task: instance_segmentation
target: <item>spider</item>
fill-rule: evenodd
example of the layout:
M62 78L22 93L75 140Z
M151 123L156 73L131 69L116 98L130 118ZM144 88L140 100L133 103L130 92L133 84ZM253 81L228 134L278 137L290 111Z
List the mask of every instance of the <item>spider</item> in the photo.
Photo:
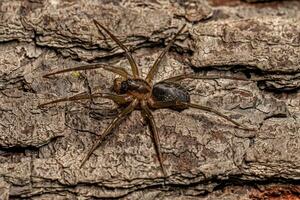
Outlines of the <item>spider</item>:
M88 70L100 68L111 72L120 76L114 80L113 87L114 93L82 93L69 97L62 98L47 102L39 105L39 107L43 107L47 105L62 102L96 98L103 98L112 100L122 109L111 122L97 139L81 162L80 167L81 168L101 143L112 131L123 120L134 110L141 110L143 117L150 127L156 152L162 173L166 178L167 174L163 162L158 131L155 120L151 111L156 109L169 108L180 112L181 111L190 108L198 109L213 113L242 129L252 131L253 129L246 127L231 119L227 116L212 108L191 103L190 100L190 96L186 89L185 89L176 82L187 78L194 79L215 79L219 78L245 80L246 79L226 76L205 75L187 74L172 77L156 83L153 82L154 77L162 60L170 48L174 43L175 39L182 33L186 25L183 25L170 41L169 43L157 58L147 75L145 79L141 78L137 65L131 53L125 45L105 27L95 20L93 21L99 32L104 31L123 50L131 68L132 74L127 72L125 69L99 63L87 64L72 68L51 72L43 76L46 78L58 74L74 71Z

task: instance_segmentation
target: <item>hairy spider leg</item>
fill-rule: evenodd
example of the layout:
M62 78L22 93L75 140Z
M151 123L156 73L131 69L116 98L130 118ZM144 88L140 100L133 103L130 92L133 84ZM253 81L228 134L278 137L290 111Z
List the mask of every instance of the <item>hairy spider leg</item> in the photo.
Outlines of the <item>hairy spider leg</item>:
M146 118L150 123L150 130L153 136L153 139L155 148L158 158L162 171L164 175L164 177L167 177L167 173L164 167L162 157L160 145L160 140L157 128L154 117L153 116L149 108L146 103L147 102L142 102L141 105L142 110Z
M250 81L252 80L242 77L235 77L223 75L200 75L196 73L190 73L188 74L184 74L168 78L161 81L162 82L175 82L180 81L184 79L213 79L211 80L220 79L226 79L237 80L246 81Z
M118 39L107 29L102 25L94 19L95 20L93 20L99 32L101 33L101 29L103 29L112 39L113 40L117 43L122 50L124 50L126 57L128 60L130 64L132 71L134 79L135 78L139 78L139 73L137 65L132 55L126 46Z
M110 134L114 127L120 123L125 117L133 111L138 104L140 102L136 99L135 99L123 110L116 116L105 130L97 139L95 143L94 143L92 147L88 152L82 161L80 165L80 168L83 168L82 167L89 158L93 152L97 149L100 144L105 138L108 134Z
M265 77L258 77L252 78L240 77L236 77L224 75L205 75L194 73L188 73L190 74L185 74L179 75L165 79L159 82L175 82L180 81L184 79L213 79L211 80L218 79L229 79L233 80L250 81L265 81L278 80L282 80L281 78L271 77L273 78Z
M65 97L41 104L37 107L41 108L47 105L59 103L61 102L72 101L87 99L98 98L104 98L112 100L119 105L122 104L128 103L132 101L129 96L125 95L119 95L108 93L97 93L89 94L86 92L82 92L84 93L77 94L73 96L69 97Z
M146 80L149 84L150 83L152 82L155 75L158 69L159 65L163 58L175 41L175 40L178 36L183 30L185 28L186 24L185 23L177 33L176 33L167 46L161 53L149 71L147 75Z
M169 108L176 105L176 106L178 105L182 105L184 104L179 104L178 101L153 101L151 98L148 102L149 107L152 109L158 109ZM184 106L187 108L189 107Z
M46 78L53 75L69 72L74 71L80 71L94 69L102 68L103 69L112 72L121 76L127 79L127 77L129 77L131 76L125 69L117 67L115 67L103 64L96 63L94 64L89 64L81 65L77 67L66 69L61 70L49 73L43 76L45 78Z
M197 109L209 112L211 112L225 119L235 125L239 128L245 130L251 131L255 131L255 129L251 128L249 128L233 120L227 116L209 107L199 105L191 103L183 102L177 102L178 105L182 104L188 107Z
M150 101L149 104L153 109L167 108L175 105L178 106L182 106L186 108L193 108L201 110L208 112L211 112L228 121L235 125L239 128L244 130L255 131L255 129L249 128L233 120L227 116L221 113L220 112L209 107L199 105L191 103L176 101L160 102Z

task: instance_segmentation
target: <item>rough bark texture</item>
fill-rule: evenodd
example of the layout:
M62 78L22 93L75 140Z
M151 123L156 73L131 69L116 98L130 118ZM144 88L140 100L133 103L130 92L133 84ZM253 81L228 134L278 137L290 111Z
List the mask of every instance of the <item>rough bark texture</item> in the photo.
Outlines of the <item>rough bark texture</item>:
M213 0L173 1L108 0L98 1L66 1L58 0L36 1L25 0L15 1L1 0L0 8L0 199L88 199L97 198L155 199L257 199L282 197L291 199L299 197L300 161L300 56L300 2L290 1L250 4L245 2ZM257 128L254 132L241 130L212 114L190 109L180 112L164 109L153 112L158 126L164 162L169 175L164 181L159 165L149 129L141 119L140 111L135 111L117 128L106 139L94 153L83 168L79 168L80 162L95 140L112 119L109 109L117 107L110 101L100 99L54 105L46 109L38 109L38 105L52 99L76 94L85 91L110 91L115 76L101 70L94 70L78 73L68 73L45 80L42 75L53 70L72 67L88 62L102 62L129 69L128 63L120 49L107 35L98 32L91 20L97 20L107 27L131 49L144 77L170 38L184 22L188 28L180 36L162 64L156 77L156 81L175 75L189 72L249 77L249 81L225 80L185 80L180 83L191 92L192 102L215 108L248 127Z

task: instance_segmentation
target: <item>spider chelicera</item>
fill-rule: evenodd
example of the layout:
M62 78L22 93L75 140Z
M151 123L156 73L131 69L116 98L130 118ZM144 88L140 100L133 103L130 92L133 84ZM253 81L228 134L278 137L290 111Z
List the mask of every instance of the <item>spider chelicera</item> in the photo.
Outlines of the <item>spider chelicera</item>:
M175 76L164 80L157 83L153 83L154 77L163 58L174 42L177 36L183 32L185 25L183 25L177 33L173 37L169 43L156 60L147 75L145 79L141 79L137 65L130 52L127 47L106 28L95 20L93 21L99 31L104 30L117 44L124 52L130 64L131 68L132 74L128 73L125 69L98 63L82 65L77 67L57 71L46 74L42 77L48 77L54 75L68 72L95 69L100 68L116 74L120 76L114 80L114 93L82 93L69 97L59 99L41 104L39 107L43 107L47 105L61 102L97 98L105 98L114 101L122 110L111 122L101 135L99 135L96 141L83 159L80 166L81 168L105 138L120 122L134 110L141 110L143 116L150 125L150 130L153 136L153 140L159 163L164 176L166 177L167 173L163 164L159 135L154 118L151 111L157 109L168 108L179 111L189 108L193 108L211 112L225 119L241 129L248 130L254 130L244 126L225 115L209 107L194 104L190 102L190 96L188 92L176 82L187 78L194 79L213 79L222 78L227 79L248 80L243 78L236 78L228 76L204 75L198 75L194 73Z

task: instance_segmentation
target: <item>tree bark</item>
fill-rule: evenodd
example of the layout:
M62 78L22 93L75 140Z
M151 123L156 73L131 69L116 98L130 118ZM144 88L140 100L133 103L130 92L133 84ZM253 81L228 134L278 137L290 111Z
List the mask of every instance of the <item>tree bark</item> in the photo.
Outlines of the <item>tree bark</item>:
M24 0L18 1L1 1L0 6L0 193L0 199L100 199L104 198L143 199L261 199L280 193L284 198L300 196L299 182L300 177L300 91L300 3L296 1L283 1L251 4L238 1L205 0L181 1L116 1L112 0L94 1ZM190 108L181 112L165 109L153 111L160 137L163 160L168 176L164 179L155 151L150 131L140 112L135 111L103 141L84 166L79 168L80 162L98 137L116 114L109 111L117 106L113 102L103 99L98 99L55 104L41 110L38 105L54 99L92 91L111 92L115 75L100 69L61 74L47 79L41 76L52 71L97 62L131 70L122 50L103 32L99 32L92 21L96 20L113 32L132 52L143 78L169 40L183 24L187 24L186 30L179 36L161 65L155 79L155 83L171 76L187 73L203 75L223 75L246 78L248 80L222 79L207 80L199 79L187 79L180 82L190 92L192 102L213 108L225 114L234 120L257 131L242 130L213 114Z

